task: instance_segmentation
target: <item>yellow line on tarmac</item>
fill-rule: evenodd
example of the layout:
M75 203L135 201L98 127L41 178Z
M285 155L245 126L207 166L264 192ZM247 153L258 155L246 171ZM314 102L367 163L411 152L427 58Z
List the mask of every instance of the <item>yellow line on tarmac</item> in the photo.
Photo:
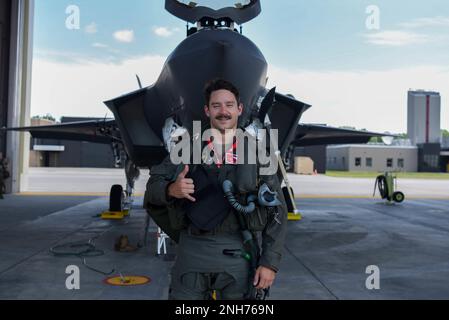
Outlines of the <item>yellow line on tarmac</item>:
M373 198L369 196L355 195L297 195L296 193L295 198L298 199L323 199L364 199Z
M407 196L406 194L404 202L405 201L408 199L413 200L449 200L449 197L447 196Z
M100 193L78 192L21 192L16 194L20 196L69 196L78 197L82 196L99 197L105 197L109 196L109 193ZM378 196L374 197L370 196L356 195L327 195L323 194L321 195L295 194L295 199L359 199L368 199L383 200ZM408 199L419 200L449 200L449 196L406 196L405 201ZM138 193L133 196L142 197L145 195L142 193Z
M78 192L21 192L16 194L16 195L23 196L85 196L98 197L109 196L109 193L98 193ZM134 196L144 196L144 194L134 194Z
M379 196L371 197L373 196L353 195L300 195L296 194L294 199L369 199L382 200ZM407 199L420 200L449 200L449 196L407 196L406 194L405 198L405 202Z

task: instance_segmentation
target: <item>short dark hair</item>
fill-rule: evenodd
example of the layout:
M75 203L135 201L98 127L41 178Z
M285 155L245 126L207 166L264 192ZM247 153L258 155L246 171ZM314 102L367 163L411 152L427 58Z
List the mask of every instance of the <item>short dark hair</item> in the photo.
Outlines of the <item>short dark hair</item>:
M204 91L205 97L206 105L209 105L210 99L211 96L214 91L223 90L221 89L227 90L233 93L235 97L238 104L240 103L240 95L238 89L231 83L230 82L223 79L214 79L206 83Z

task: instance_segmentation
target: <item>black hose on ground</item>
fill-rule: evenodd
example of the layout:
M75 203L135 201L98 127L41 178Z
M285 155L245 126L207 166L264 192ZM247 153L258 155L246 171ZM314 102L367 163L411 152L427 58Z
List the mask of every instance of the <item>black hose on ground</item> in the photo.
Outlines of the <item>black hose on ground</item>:
M378 188L381 198L384 199L388 197L389 193L386 177L385 175L379 175L376 179L374 190L374 192L375 194L376 187ZM373 195L374 197L374 193Z

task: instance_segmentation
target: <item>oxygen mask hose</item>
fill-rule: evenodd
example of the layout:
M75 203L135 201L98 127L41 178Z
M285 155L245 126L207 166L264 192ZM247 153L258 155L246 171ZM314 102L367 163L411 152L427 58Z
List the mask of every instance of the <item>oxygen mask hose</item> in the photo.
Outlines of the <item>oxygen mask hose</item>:
M248 198L248 205L243 205L240 203L238 201L235 197L233 193L233 185L231 181L227 180L225 180L222 185L223 191L228 201L233 208L240 213L247 214L249 214L254 211L256 207L254 201L257 198L251 195Z

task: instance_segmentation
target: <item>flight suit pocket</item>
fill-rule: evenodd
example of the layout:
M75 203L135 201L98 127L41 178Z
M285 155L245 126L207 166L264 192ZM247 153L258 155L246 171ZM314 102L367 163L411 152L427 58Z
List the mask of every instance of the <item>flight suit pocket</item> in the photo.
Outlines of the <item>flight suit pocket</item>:
M257 208L250 214L249 215L247 221L248 225L248 229L251 231L263 231L267 223L268 215L266 208L259 207L255 207Z
M175 230L181 230L187 227L186 216L185 211L181 207L174 204L169 204L167 207L169 219L171 227Z

